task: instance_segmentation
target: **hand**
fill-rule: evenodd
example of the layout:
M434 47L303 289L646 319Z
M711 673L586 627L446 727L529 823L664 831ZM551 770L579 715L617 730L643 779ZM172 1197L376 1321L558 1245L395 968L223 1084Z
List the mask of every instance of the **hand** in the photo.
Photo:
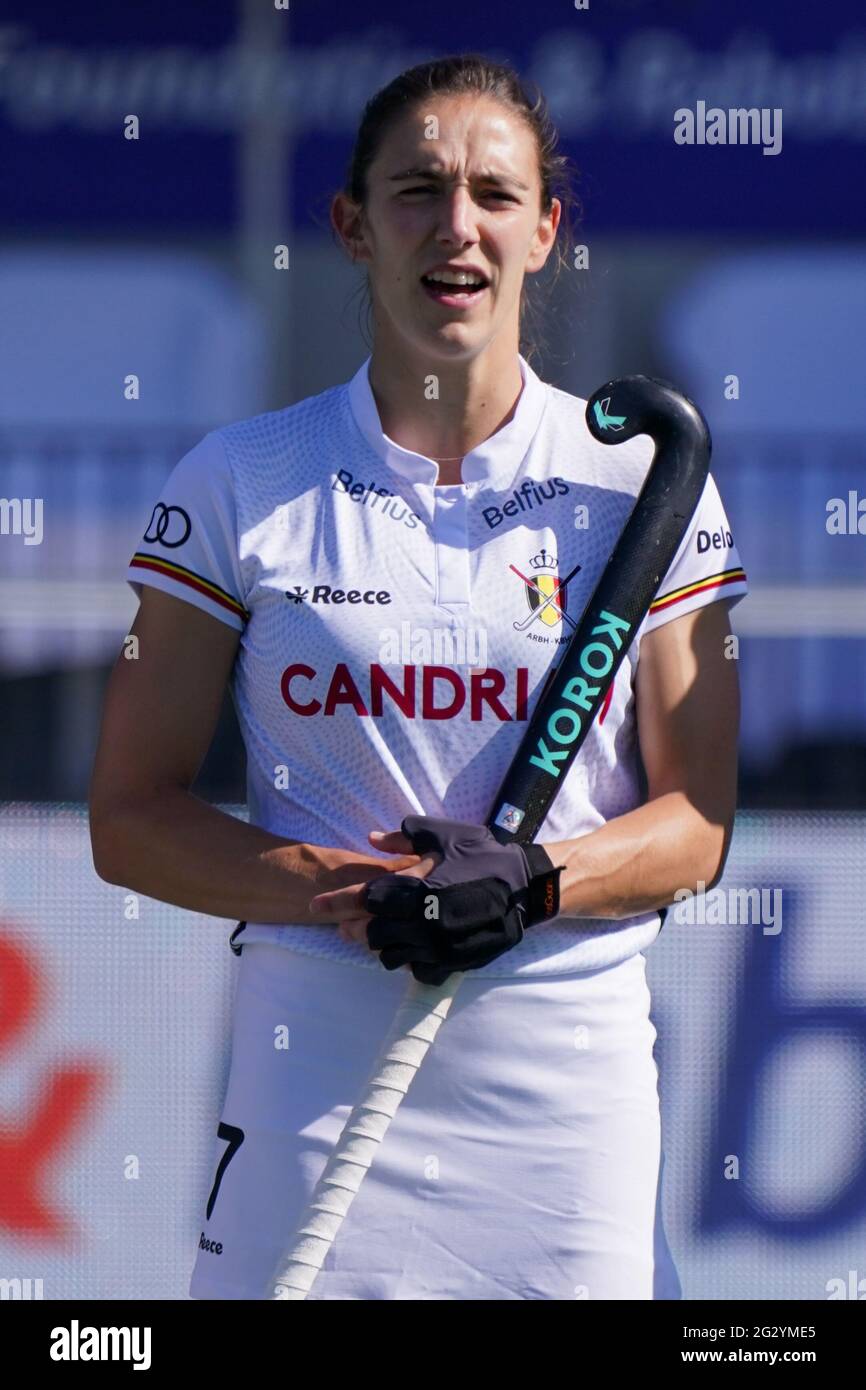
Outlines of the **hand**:
M520 942L527 927L557 915L559 872L541 845L500 844L486 827L444 819L410 816L403 820L402 834L371 835L371 843L393 852L411 848L428 859L403 872L383 874L342 898L327 894L345 935L357 940L366 938L370 949L380 950L382 962L388 970L411 962L416 979L439 984L453 971L479 968ZM310 907L321 907L319 898Z
M380 855L367 860L365 856L334 851L342 857L337 865L333 865L329 877L343 880L345 886L321 892L309 901L308 912L311 920L337 926L343 940L361 942L372 950L367 940L367 926L372 916L364 907L363 894L369 881L388 872L422 876L430 871L441 857L435 855L423 857L412 852L411 841L401 832L371 831L368 838ZM392 859L381 858L381 853L393 855Z
M328 920L336 923L342 940L363 943L372 954L375 948L368 941L368 926L374 916L364 908L364 894L369 880L348 885L345 889L321 893L311 900L308 909L316 914L317 920ZM402 857L404 862L401 868L391 867L390 872L417 878L429 873L441 860L442 855L434 854L422 858L411 853L411 841L400 831L387 832L371 831L368 837L376 849ZM420 982L436 985L442 984L452 972L448 968L426 967L403 962L402 968L411 971ZM380 872L389 872L388 862L379 860ZM398 964L385 966L390 969L398 968Z
M317 897L307 899L305 912L297 920L319 926L331 926L335 923L335 907L353 901L359 891L382 873L397 873L421 864L421 856L411 852L396 852L389 858L380 855L365 855L349 849L339 849L332 845L301 844L295 848L300 858L295 864L295 872L306 879L311 891L318 890Z

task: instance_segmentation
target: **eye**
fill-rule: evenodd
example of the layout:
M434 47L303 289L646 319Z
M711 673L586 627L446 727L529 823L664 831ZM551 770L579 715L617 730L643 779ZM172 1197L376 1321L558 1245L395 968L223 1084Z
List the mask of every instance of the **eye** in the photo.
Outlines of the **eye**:
M437 185L428 184L411 187L401 190L401 196L430 193L436 194L439 190ZM490 189L482 192L480 196L487 198L493 198L507 202L514 203L519 202L516 198L504 191L495 189Z

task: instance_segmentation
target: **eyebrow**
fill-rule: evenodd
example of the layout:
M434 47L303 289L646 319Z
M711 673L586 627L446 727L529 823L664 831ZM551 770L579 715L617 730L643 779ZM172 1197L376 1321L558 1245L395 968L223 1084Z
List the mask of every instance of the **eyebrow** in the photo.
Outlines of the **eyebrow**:
M417 178L442 181L445 175L432 166L414 166L387 177L389 181L394 182ZM509 184L528 192L530 187L511 174L500 175L490 171L480 171L477 176L480 181L501 185Z

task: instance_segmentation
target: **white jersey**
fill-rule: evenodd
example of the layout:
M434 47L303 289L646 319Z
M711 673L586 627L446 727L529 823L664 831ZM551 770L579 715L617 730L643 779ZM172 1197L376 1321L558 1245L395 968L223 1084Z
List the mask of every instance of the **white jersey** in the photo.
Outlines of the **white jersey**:
M212 431L179 461L166 483L126 576L137 592L146 583L189 602L242 633L231 688L248 759L249 821L281 837L370 854L369 830L395 830L409 813L483 823L562 643L567 642L628 517L654 451L647 435L611 448L594 441L584 421L586 401L543 383L521 356L523 388L511 421L463 458L461 484L437 486L438 464L395 443L383 434L365 363L351 381L289 406ZM543 843L581 837L641 804L633 689L643 634L713 600L742 598L747 583L715 483L709 478L697 511L598 717L537 838ZM658 910L623 920L560 917L529 929L521 943L476 973L498 977L581 972L620 962L651 944L662 923ZM249 923L239 937L381 970L379 957L328 926Z

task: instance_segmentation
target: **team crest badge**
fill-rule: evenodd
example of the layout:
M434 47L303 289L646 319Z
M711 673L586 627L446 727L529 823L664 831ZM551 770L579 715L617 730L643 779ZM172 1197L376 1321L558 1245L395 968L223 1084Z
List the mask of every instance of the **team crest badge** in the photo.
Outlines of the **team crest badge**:
M525 631L537 623L544 628L551 629L567 624L574 629L575 624L567 612L567 592L568 584L582 567L578 563L563 580L559 577L557 557L543 548L529 560L526 574L511 563L510 568L522 581L529 611L527 616L513 624L516 631Z

